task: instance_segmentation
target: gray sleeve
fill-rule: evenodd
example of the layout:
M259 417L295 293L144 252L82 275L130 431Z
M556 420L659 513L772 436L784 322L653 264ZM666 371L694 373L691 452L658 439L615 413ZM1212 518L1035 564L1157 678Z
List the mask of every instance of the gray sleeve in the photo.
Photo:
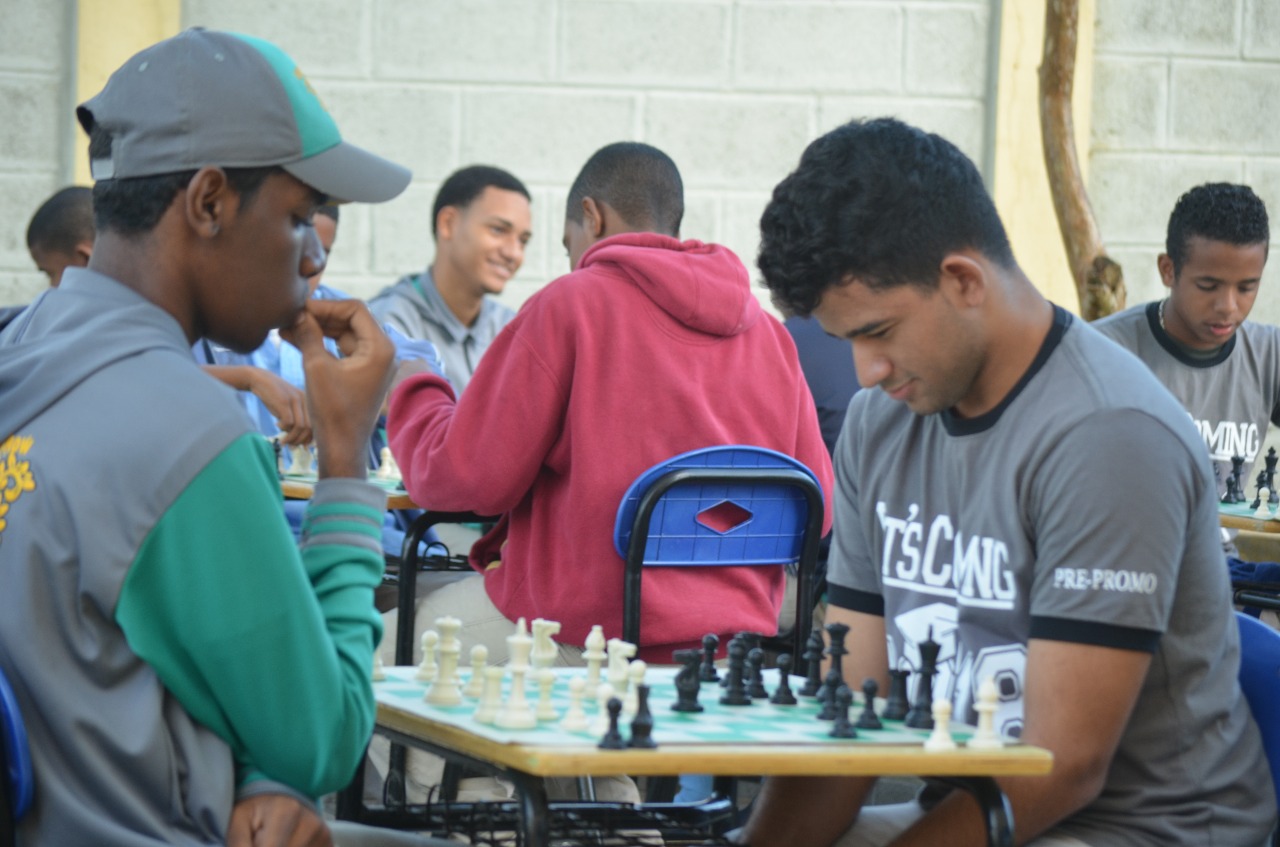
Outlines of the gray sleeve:
M862 439L859 429L869 392L860 392L852 401L834 453L835 488L833 498L833 520L832 539L828 562L828 599L832 604L855 611L884 615L884 607L878 571L874 564L861 513L857 482L859 475L859 445Z
M1097 411L1062 438L1035 471L1025 512L1031 523L1037 558L1031 596L1032 637L1105 644L1133 649L1153 650L1168 622L1178 578L1190 541L1207 532L1216 537L1216 524L1199 528L1194 522L1209 519L1202 505L1207 490L1206 473L1184 442L1161 422L1137 409Z

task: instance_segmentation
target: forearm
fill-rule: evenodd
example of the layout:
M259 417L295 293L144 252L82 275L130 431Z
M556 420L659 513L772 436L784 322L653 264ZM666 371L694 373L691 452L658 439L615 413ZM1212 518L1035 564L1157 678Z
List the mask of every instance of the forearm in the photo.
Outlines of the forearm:
M876 781L872 778L806 777L774 777L764 781L749 820L739 836L738 843L760 847L785 844L791 847L828 847L852 824L868 792Z
M247 391L251 390L254 367L247 365L201 365L202 369L211 376L234 390Z

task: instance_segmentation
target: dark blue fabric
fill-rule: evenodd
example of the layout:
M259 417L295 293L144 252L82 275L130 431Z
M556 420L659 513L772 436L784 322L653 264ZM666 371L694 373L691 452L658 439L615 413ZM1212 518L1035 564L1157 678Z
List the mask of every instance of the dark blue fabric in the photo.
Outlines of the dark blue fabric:
M1227 565L1234 588L1254 588L1265 591L1275 590L1280 595L1280 563L1272 562L1251 562L1242 560L1233 556L1227 556ZM1261 609L1251 606L1244 606L1243 612L1253 617L1259 617Z
M793 317L787 319L784 324L796 344L800 364L815 404L823 439L829 453L833 453L836 440L842 427L850 400L859 388L850 343L827 334L814 318Z

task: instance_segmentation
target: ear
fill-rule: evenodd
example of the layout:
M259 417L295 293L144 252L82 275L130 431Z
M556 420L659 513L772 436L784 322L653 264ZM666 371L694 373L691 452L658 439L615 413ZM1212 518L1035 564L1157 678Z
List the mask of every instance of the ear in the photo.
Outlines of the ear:
M1174 264L1170 256L1165 253L1160 253L1157 259L1157 266L1163 283L1165 287L1172 289L1176 276L1174 268Z
M950 253L944 256L940 269L939 290L958 307L974 307L982 305L985 301L988 289L987 266L972 253L965 251Z
M179 193L179 198L186 221L199 238L214 238L228 222L233 219L239 207L239 195L230 187L224 171L217 167L204 167L199 170L191 180L184 191Z
M606 228L606 213L603 204L590 197L584 197L582 201L583 215L583 227L593 242L604 237Z
M73 265L84 267L88 265L93 251L93 243L90 241L81 241L75 245L72 254L74 260Z
M454 233L454 229L457 224L460 214L459 207L448 205L441 208L436 218L436 236L437 240L444 239L451 239Z

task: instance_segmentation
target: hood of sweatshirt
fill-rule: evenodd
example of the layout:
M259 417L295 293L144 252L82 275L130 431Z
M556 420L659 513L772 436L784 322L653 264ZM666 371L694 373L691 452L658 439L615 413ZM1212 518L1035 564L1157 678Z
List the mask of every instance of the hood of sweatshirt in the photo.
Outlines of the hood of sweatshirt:
M765 313L751 291L747 269L733 252L725 247L693 240L684 241L654 233L625 233L599 241L583 254L579 268L613 269L629 278L659 306L680 323L694 330L717 336L734 336L750 328Z
M91 375L124 358L155 348L174 347L180 352L190 348L176 319L112 278L82 268L66 269L60 287L44 292L0 334L0 441L21 429Z

